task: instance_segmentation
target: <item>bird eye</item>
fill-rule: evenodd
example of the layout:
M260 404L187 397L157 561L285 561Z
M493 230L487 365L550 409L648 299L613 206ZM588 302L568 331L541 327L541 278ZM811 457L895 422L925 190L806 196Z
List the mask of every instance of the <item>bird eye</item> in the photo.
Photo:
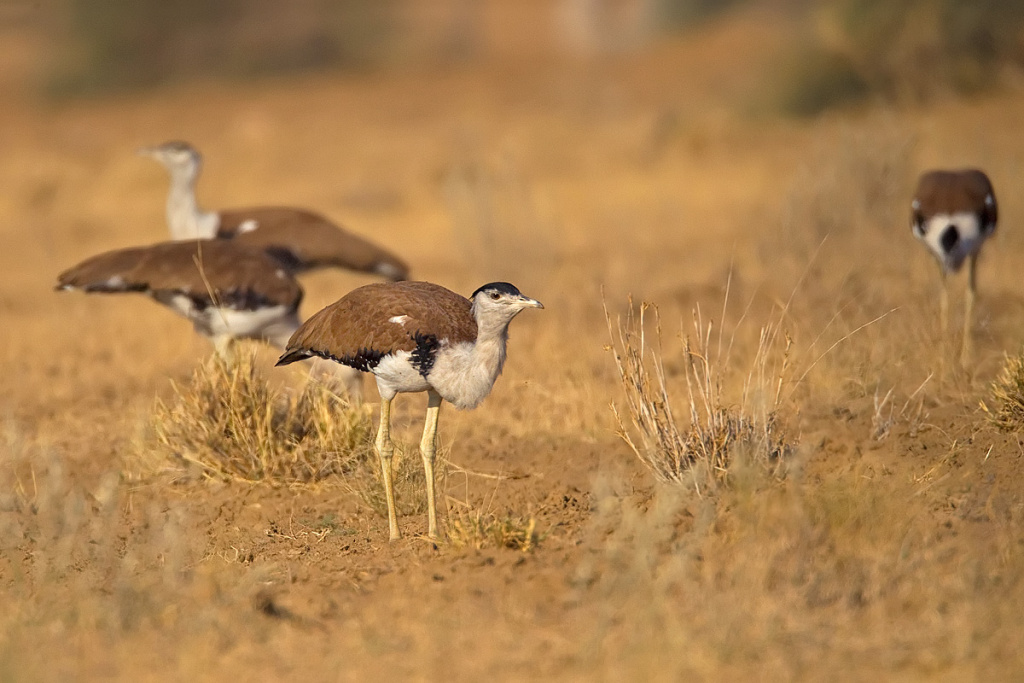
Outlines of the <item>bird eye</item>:
M495 301L496 301L501 298L500 297L500 293L496 292L491 292L490 294L490 298Z

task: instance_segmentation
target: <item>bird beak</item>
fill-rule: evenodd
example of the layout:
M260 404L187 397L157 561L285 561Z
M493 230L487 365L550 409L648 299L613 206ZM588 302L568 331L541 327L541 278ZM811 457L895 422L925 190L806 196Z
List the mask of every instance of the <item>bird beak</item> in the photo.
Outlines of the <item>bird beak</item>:
M157 154L156 148L152 147L142 147L136 151L137 156L146 157L156 158Z
M544 309L544 305L540 301L530 298L526 297L522 297L522 307L532 307L542 309Z

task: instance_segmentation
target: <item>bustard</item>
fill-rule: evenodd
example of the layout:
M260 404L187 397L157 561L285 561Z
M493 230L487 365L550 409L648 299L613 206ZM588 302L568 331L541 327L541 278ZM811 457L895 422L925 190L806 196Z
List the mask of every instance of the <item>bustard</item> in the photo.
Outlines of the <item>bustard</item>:
M181 242L167 242L146 246L115 250L96 255L68 269L58 276L57 290L79 290L91 293L143 293L191 321L196 331L211 340L219 353L224 354L233 338L251 338L264 340L283 349L289 337L299 327L298 308L304 293L293 276L262 250L219 240L198 240Z
M303 209L287 207L256 207L217 211L203 211L196 200L195 186L201 170L202 158L199 152L185 141L171 141L158 146L140 149L138 154L152 158L164 165L170 175L170 187L166 209L166 214L172 240L221 238L264 249L292 271L297 272L324 267L334 267L377 274L392 280L404 280L408 275L408 266L395 255L363 238L344 230L318 213Z
M968 169L955 171L933 170L921 174L912 202L912 229L915 236L925 244L938 260L941 279L940 302L940 322L943 336L948 333L949 303L947 276L960 270L966 260L968 266L961 357L961 364L969 362L972 350L971 335L973 309L976 293L976 279L977 263L982 244L995 232L998 216L998 208L992 184L987 175L980 170Z
M394 448L390 435L391 403L398 393L427 391L428 405L420 448L426 477L429 537L438 538L433 471L439 410L443 398L459 409L475 408L489 394L504 365L510 320L526 308L544 308L539 301L526 297L513 285L501 282L486 284L475 291L469 300L441 286L425 282L374 283L356 289L310 318L292 336L277 366L313 357L325 358L375 375L381 399L380 421L375 446L381 463L388 509L390 540L401 538L396 518L392 477L392 460Z

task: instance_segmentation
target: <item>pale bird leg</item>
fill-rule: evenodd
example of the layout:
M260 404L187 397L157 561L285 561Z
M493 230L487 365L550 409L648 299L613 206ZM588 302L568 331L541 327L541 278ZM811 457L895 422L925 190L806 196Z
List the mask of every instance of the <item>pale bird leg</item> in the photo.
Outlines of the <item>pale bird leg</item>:
M385 489L388 511L390 535L390 540L398 540L401 536L397 523L397 518L394 495L392 472L392 462L394 450L394 445L390 437L390 427L391 399L382 399L379 429L375 444L381 463Z
M944 380L946 376L947 357L951 346L948 333L949 299L946 272L940 264L940 288L939 292L940 300L940 377Z
M942 271L940 283L940 332L944 341L947 337L949 318L949 298L946 275Z
M425 473L428 510L428 534L431 539L438 539L435 497L434 463L436 454L437 427L442 397L431 389L428 393L428 404L423 434L420 447Z
M964 318L963 337L960 362L965 368L973 355L972 324L973 310L976 293L976 273L977 253L970 255L967 288L965 299L965 311Z
M216 355L221 360L227 365L231 365L234 360L234 349L233 338L228 335L218 335L212 338Z

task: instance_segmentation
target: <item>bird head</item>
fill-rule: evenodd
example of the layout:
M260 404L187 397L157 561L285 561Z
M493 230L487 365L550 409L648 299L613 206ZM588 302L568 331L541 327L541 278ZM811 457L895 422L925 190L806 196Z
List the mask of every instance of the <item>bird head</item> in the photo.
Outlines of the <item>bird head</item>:
M187 142L179 141L171 141L157 146L138 149L139 156L146 156L154 159L163 165L171 173L172 177L186 179L193 182L197 178L201 168L202 160L200 153Z
M479 324L485 321L492 321L505 324L523 310L527 308L545 308L541 302L523 295L515 286L505 282L493 282L480 287L471 296L472 307L473 313Z

